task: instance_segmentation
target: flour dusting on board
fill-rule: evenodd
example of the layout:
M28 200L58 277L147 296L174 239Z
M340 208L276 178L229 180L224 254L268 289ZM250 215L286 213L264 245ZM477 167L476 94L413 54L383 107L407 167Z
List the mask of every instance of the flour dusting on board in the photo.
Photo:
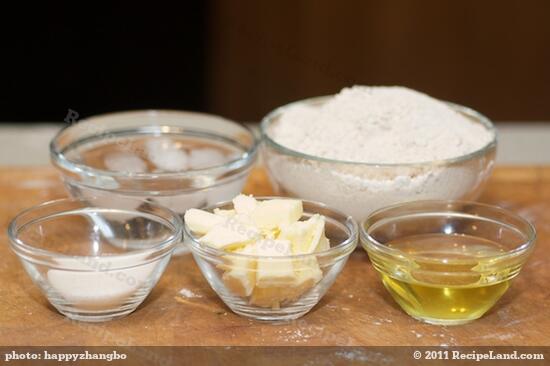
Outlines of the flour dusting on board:
M394 358L390 356L386 356L384 353L372 351L367 351L359 349L352 349L350 350L344 350L335 352L335 356L350 362L372 363L377 365L381 365L392 364L395 362Z
M186 298L202 298L203 296L192 291L188 289L184 288L182 288L179 292L179 294Z

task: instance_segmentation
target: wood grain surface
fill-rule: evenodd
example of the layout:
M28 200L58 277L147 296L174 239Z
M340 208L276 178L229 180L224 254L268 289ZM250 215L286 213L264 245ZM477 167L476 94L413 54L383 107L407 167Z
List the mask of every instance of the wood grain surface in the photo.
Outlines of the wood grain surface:
M33 284L9 248L6 230L8 223L20 210L41 202L66 195L57 173L50 167L30 168L0 168L0 227L0 345L85 345L133 346L138 345L414 345L550 345L550 269L547 258L550 245L550 167L497 167L481 201L498 204L514 211L533 221L538 231L537 247L518 278L514 280L510 289L491 311L475 322L462 326L446 327L423 324L411 318L398 308L382 286L363 250L356 251L329 292L311 312L299 320L281 324L269 324L246 319L232 313L208 286L190 255L173 258L160 282L143 304L133 313L120 320L96 324L71 321L56 312ZM272 194L264 172L258 168L250 178L245 192L260 195Z

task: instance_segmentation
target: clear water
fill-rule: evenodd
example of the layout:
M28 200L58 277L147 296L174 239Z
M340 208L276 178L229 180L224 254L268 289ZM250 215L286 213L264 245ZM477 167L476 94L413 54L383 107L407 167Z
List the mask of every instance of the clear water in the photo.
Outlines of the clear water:
M194 135L173 133L161 134L145 134L138 131L129 131L100 136L79 141L69 146L65 152L67 158L97 169L111 171L150 173L175 172L209 168L227 163L240 157L245 153L245 149L233 141L210 135L199 134Z
M64 153L68 159L102 171L108 171L138 173L162 173L195 171L223 165L241 158L247 153L247 148L234 140L221 137L217 135L186 131L182 133L151 131L128 130L79 140L65 148ZM150 202L164 206L183 216L188 208L199 208L229 200L241 192L247 176L246 171L240 170L236 172L222 169L216 172L206 171L183 177L159 176L145 184L137 180L129 188L116 178L101 176L97 178L86 176L82 177L86 184L69 180L67 184L72 195L81 198L95 197L102 206L133 210L139 208L140 201L127 201L126 198L139 199L145 203ZM176 253L182 252L183 246L177 246Z

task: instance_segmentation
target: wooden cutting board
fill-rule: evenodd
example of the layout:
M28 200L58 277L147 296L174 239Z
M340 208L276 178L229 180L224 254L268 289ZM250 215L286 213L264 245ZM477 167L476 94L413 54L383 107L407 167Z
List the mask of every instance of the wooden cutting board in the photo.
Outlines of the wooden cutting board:
M190 255L173 258L158 285L137 311L120 320L97 324L73 322L56 312L33 284L8 246L6 229L9 222L20 210L41 202L66 195L56 171L48 167L30 168L0 168L0 294L0 345L118 345L404 345L550 345L550 269L548 262L550 247L550 167L497 167L481 201L498 204L514 211L533 221L538 231L537 247L519 277L513 281L511 288L492 310L479 320L463 326L446 327L423 324L411 318L398 308L382 286L363 250L356 251L329 292L311 312L299 320L284 324L269 324L242 318L231 312L208 286ZM260 195L273 194L264 172L258 168L251 176L245 192Z

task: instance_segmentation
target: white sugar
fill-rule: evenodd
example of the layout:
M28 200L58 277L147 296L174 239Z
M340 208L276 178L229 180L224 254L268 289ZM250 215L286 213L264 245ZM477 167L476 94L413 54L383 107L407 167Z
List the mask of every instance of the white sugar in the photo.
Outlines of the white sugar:
M157 261L147 264L134 267L117 270L112 270L100 271L102 270L89 271L90 267L86 263L82 262L81 264L83 271L70 271L54 269L50 269L47 273L47 277L51 286L66 302L83 307L104 307L113 306L126 300L142 287L148 280L155 269ZM100 258L96 261L101 265L110 263L107 258ZM68 260L72 263L76 260Z

